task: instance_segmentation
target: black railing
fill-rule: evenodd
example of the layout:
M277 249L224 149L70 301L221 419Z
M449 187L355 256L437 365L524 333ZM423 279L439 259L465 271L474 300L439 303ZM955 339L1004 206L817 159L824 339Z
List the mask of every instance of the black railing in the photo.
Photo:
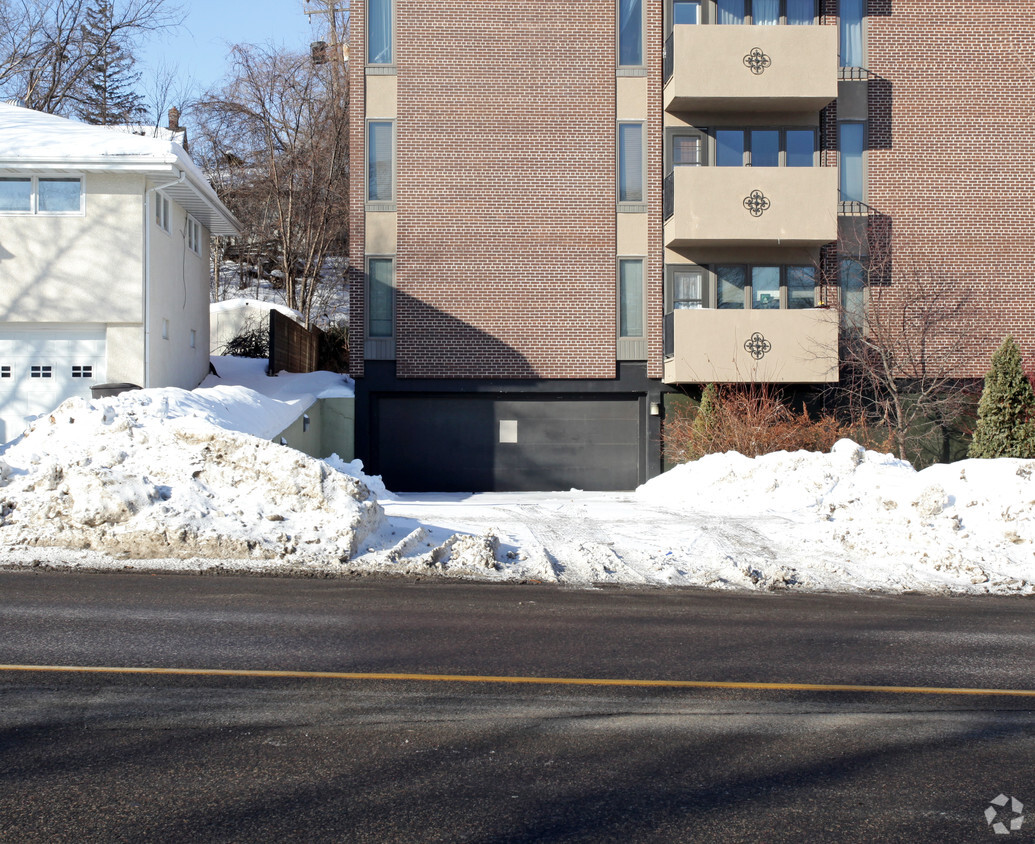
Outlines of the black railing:
M674 356L674 313L671 312L664 315L663 320L663 348L664 356L669 357Z
M667 83L674 73L674 63L673 36L671 33L664 43L663 62L663 83Z
M870 79L873 74L867 69L859 67L839 67L839 81L866 81Z
M663 219L668 221L674 214L674 173L670 173L664 180L663 185Z

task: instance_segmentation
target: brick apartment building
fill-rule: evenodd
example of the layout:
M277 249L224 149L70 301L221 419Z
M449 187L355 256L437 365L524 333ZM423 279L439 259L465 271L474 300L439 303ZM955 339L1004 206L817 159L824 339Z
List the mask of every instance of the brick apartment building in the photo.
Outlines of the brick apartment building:
M876 226L890 239L894 273L918 266L976 289L974 325L995 326L996 343L959 363L961 376L982 376L993 347L1009 331L1029 350L1035 342L1031 311L1035 169L1035 41L1026 0L708 0L353 0L351 18L351 370L357 382L357 454L398 490L628 489L659 472L664 395L711 381L817 385L838 379L838 320L851 320L865 298L865 268Z

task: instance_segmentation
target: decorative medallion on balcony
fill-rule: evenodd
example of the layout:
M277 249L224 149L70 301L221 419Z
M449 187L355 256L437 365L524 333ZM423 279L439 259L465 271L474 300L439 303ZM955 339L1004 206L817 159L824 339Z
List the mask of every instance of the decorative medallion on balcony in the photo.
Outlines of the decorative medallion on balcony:
M772 350L772 345L760 332L756 332L744 343L744 348L751 356L755 360L761 360L768 352Z
M771 201L759 190L753 190L743 201L743 205L753 217L759 217L771 207Z
M760 75L764 73L767 68L771 67L772 61L770 57L759 47L753 47L748 54L744 56L743 61L744 65L750 69L753 74Z

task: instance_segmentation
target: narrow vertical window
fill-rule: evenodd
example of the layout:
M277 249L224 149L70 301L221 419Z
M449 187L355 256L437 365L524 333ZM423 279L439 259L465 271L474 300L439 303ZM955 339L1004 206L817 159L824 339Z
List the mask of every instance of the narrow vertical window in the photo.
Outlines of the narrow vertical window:
M740 167L744 165L745 142L745 130L717 130L715 134L716 146L716 166L733 166Z
M816 134L812 129L806 130L786 130L786 167L813 167L815 162Z
M389 121L370 121L368 125L367 146L368 168L368 201L392 201L394 197L393 174L393 123Z
M752 268L752 309L780 309L780 266L757 266Z
M845 67L863 67L863 49L862 26L865 0L839 0L840 60L840 66Z
M644 183L645 179L645 169L643 134L643 123L620 123L618 129L619 133L618 142L619 171L618 176L618 195L619 202L641 203L645 201Z
M623 66L644 66L643 9L643 0L618 0L618 7L619 58L618 65Z
M368 319L368 337L373 338L387 339L394 337L394 286L393 279L394 273L393 258L370 258L368 262L368 295L367 299Z
M743 24L745 21L745 0L718 0L717 8L718 16L717 24Z
M840 172L840 199L844 202L864 202L863 152L864 148L864 123L840 123L839 128Z
M619 263L619 337L624 338L642 338L644 334L644 309L643 305L644 293L644 263L642 259L621 259Z
M842 323L844 328L850 331L859 332L863 330L865 319L865 301L864 297L865 281L864 269L860 261L849 259L842 259L840 263L840 286L842 317Z
M751 166L756 167L779 167L780 151L780 132L776 130L751 130Z
M389 65L394 63L393 36L393 8L394 0L368 0L367 7L367 45L368 49L367 60L368 64Z
M716 268L717 282L717 305L719 309L743 309L745 293L745 268L741 266L724 266Z

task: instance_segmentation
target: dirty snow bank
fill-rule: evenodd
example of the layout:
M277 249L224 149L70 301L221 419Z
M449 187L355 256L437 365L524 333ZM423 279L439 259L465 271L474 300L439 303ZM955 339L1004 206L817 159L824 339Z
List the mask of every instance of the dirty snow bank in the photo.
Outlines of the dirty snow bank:
M222 386L192 393L173 389L135 391L104 401L69 400L48 416L38 419L25 437L7 448L0 463L0 544L11 547L58 546L140 558L185 557L284 559L295 564L348 562L360 540L379 527L384 513L363 482L301 453L222 426L248 419L250 427L263 427L278 410L275 401L242 387Z

